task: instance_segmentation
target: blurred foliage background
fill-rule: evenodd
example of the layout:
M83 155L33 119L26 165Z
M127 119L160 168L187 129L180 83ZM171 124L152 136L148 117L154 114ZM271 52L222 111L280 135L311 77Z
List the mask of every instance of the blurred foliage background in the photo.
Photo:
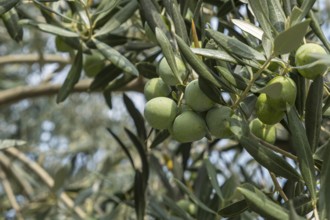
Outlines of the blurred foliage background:
M27 92L43 85L58 85L63 82L74 58L73 51L64 52L59 50L60 40L53 35L39 30L32 25L24 26L24 34L21 41L15 42L9 35L4 22L0 26L0 89L1 110L0 131L0 140L15 140L17 150L0 151L1 179L0 194L0 212L3 219L136 219L133 188L135 175L128 158L122 148L106 128L108 128L120 138L130 151L136 164L140 163L138 153L124 130L124 126L134 131L134 123L123 102L123 91L113 92L111 98L111 108L107 104L101 91L89 91L87 87L70 95L63 103L56 103L56 92L44 92L34 96ZM214 167L222 193L223 201L229 201L237 197L234 190L241 182L250 182L270 191L274 190L268 171L263 168L233 140L223 140L210 142L203 140L189 144L180 144L169 138L153 148L150 157L150 174L147 192L147 206L145 219L221 219L214 212L222 201L217 197L206 171L205 158L209 158ZM136 0L136 4L134 12L108 36L108 43L138 63L160 54L159 47L148 37L141 19L143 15ZM15 8L20 19L29 19L36 22L52 22L47 16L52 15L69 27L66 17L77 19L76 5L85 5L90 12L97 11L98 4L117 4L114 11L106 19L112 18L122 8L127 6L131 1L122 0L100 1L96 0L76 1L35 1L21 0ZM233 26L229 21L231 17L243 18L251 16L245 1L210 1L201 1L194 0L187 3L178 0L187 17L185 23L191 26L189 18L194 15L198 25L208 23L229 28ZM330 3L325 0L316 2L314 9L326 37L330 39L329 22ZM145 101L140 85L123 90L142 114ZM257 213L248 211L230 219L257 219ZM287 140L285 129L279 127L277 145L285 144ZM195 200L174 181L173 177L181 181L199 199ZM164 14L164 6L167 1L155 1L161 9L161 15L166 22L171 22ZM324 131L323 136L326 141L329 137L329 119L323 122ZM24 93L9 101L4 98L7 92L16 93ZM84 74L80 80L89 83L93 79ZM283 187L288 186L291 182L279 180ZM16 89L26 88L23 92ZM197 14L193 9L200 9ZM277 193L275 198L281 200Z

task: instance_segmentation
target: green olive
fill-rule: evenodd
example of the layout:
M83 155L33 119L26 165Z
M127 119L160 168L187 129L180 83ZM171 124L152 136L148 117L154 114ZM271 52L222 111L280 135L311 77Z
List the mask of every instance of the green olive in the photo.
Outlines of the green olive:
M177 78L174 74L167 61L165 57L163 57L159 64L158 69L158 73L159 75L167 85L172 86L174 86L180 83ZM180 80L184 80L187 78L188 74L188 73L185 66L183 62L179 57L175 57L176 64L178 71L179 76L178 77L182 79Z
M253 120L252 120L249 125L250 129L251 132L256 136L264 140L269 143L274 144L276 139L276 129L274 125L269 125L265 124L257 118Z
M317 60L318 59L312 56L310 55L314 53L323 54L327 54L327 53L324 48L317 44L313 43L308 43L299 47L295 55L295 60L296 66L303 66L311 63ZM327 66L323 64L318 64L314 66L309 68L303 69L298 69L298 72L303 76L308 79L315 79L317 76L322 75L326 72L327 68Z
M150 125L152 127L158 129L166 129L170 128L176 116L177 112L177 105L172 99L164 97L157 97L148 101L145 106L144 113L145 118Z
M188 105L195 111L199 112L206 111L213 107L215 103L202 91L199 85L198 79L197 79L190 82L185 89L185 92L184 97L187 105Z
M172 130L171 128L170 132L175 140L182 143L191 142L199 140L205 136L206 134L206 125L204 119L195 112L193 111L189 111L189 110L183 112L176 117L173 123Z
M272 108L268 101L268 96L264 93L263 93L259 95L259 96L256 103L256 114L259 119L265 124L272 125L278 123L284 117L285 113L285 111L283 111L276 109Z
M228 138L232 136L233 135L230 129L230 120L233 113L232 109L226 106L217 105L209 110L206 115L206 121L210 134L218 138Z
M149 100L153 98L160 97L166 97L170 94L171 90L169 86L165 84L165 82L160 78L152 78L146 82L144 89L144 93L146 100Z

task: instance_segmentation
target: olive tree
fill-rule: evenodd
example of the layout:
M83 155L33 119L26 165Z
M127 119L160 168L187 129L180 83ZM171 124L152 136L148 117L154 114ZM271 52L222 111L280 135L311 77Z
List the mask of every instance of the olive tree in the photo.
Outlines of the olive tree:
M114 109L121 100L129 118L122 115L116 126L104 124L97 114L91 114L82 123L89 146L104 140L101 154L107 155L103 161L96 160L96 149L78 148L59 156L56 165L68 159L73 166L59 165L55 171L51 160L28 156L39 149L31 147L23 149L32 144L28 137L23 140L4 135L0 147L0 169L1 196L6 198L1 212L8 217L11 210L16 218L129 219L253 219L261 217L268 219L330 219L330 164L326 157L330 154L329 111L330 102L328 69L330 45L322 25L324 8L316 6L326 1L256 0L185 1L177 0L80 0L72 1L54 0L8 1L0 0L0 11L3 25L16 48L25 47L31 50L37 44L38 56L24 58L19 55L3 62L7 64L18 62L60 64L56 72L65 78L61 84L54 83L55 75L38 85L28 86L15 85L7 86L0 93L0 104L7 105L35 97L56 95L56 100L48 100L45 109L54 112L53 106L74 101L72 93L101 93L93 102L76 105L70 119L85 108L94 113L97 108ZM77 154L86 153L93 164L92 169L85 165L83 172L75 172ZM76 120L62 121L68 132L79 128ZM30 37L35 33L42 33L48 44L40 47L41 39ZM89 137L91 129L103 130L96 137ZM140 102L136 101L138 96L146 98ZM44 187L37 188L39 179ZM99 123L89 123L96 117ZM29 36L31 42L23 41Z

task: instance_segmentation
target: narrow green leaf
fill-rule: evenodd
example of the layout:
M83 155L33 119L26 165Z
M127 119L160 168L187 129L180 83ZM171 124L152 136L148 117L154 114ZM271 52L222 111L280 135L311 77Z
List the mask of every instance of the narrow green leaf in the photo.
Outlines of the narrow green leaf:
M57 192L59 190L63 187L64 187L65 180L67 180L69 175L70 175L71 170L71 166L69 165L65 165L61 167L60 167L56 172L53 178L54 180L54 185L52 186L52 190L53 192Z
M119 68L112 64L111 64L109 65L108 65L104 68L98 73L97 72L96 76L92 82L89 89L92 91L103 89L112 81L118 77L123 72Z
M255 25L243 20L235 19L231 19L232 22L241 29L246 32L250 34L256 38L260 40L262 40L262 37L264 32L259 27L255 26Z
M314 154L314 158L323 162L325 160L327 160L328 155L324 152L326 152L329 147L330 149L330 137L322 146L318 147Z
M300 21L303 20L308 13L310 11L311 11L313 6L316 1L317 0L298 0L299 4L301 4L301 8L302 12L298 19L296 20Z
M96 31L95 36L96 37L101 37L102 39L102 35L106 35L111 32L117 28L123 23L127 21L134 13L137 9L138 7L138 3L136 0L132 0L122 8L105 23L100 30Z
M180 7L175 0L174 2L173 0L172 5L172 14L173 18L175 30L178 35L179 36L187 43L189 43L189 39L188 35L187 30L183 16L181 15L179 10L180 8Z
M135 76L138 76L139 73L135 66L124 56L110 46L102 42L95 39L93 39L93 41L95 44L100 53L102 53L104 57L108 59L110 61L116 66L121 69L125 72L131 74Z
M219 59L220 60L229 62L237 64L235 63L237 63L236 59L235 59L226 52L224 51L216 50L212 49L198 48L191 48L192 52L196 54L196 55L200 55L204 57L215 59Z
M93 13L91 18L93 22L94 26L98 27L98 22L101 21L109 16L113 11L113 9L114 9L118 6L121 1L122 0L113 0L111 1L101 1L101 2L96 9L94 13Z
M162 30L156 27L155 31L157 40L161 48L165 58L170 67L179 83L182 84L183 84L182 80L179 75L178 68L176 64L174 52L173 53L172 47L170 42Z
M200 59L196 56L186 44L180 37L176 36L177 41L179 48L182 53L183 56L191 66L196 72L198 74L205 79L219 88L221 88L221 87L227 91L232 92L233 92L233 90L222 82L220 80Z
M226 35L217 31L215 31L211 29L207 29L206 31L206 35L211 38L218 44L222 47L224 48L224 50L230 54L234 54L242 58L258 60L265 60L265 59L264 55L249 46L234 38Z
M285 14L281 5L281 2L278 0L267 0L268 4L268 10L269 8L268 14L269 12L269 17L270 21L277 32L281 32L284 30L286 18Z
M176 204L177 203L165 195L163 198L164 198L163 203L168 207L169 207L170 210L179 217L185 220L193 220L193 218L186 212L180 207Z
M126 127L125 130L126 134L127 134L137 150L140 157L141 162L142 166L142 170L143 186L143 191L145 191L147 187L147 184L149 176L149 164L147 156L147 152L145 150L144 142L140 142L142 141L133 133L128 129Z
M245 198L247 201L249 207L254 211L266 218L276 219L281 220L288 220L289 218L289 214L288 210L285 209L270 199L261 191L252 185L250 184L244 184L237 188L237 190L241 193L242 193Z
M319 205L322 217L325 217L322 219L330 219L330 186L330 161L328 157L330 154L330 147L327 147L325 150L324 155L327 155L323 163L321 171L321 179L319 197Z
M290 27L300 22L299 19L300 15L301 17L302 11L302 10L296 6L292 9L292 11L290 17L289 16L290 22Z
M248 1L249 4L252 10L254 15L259 23L262 29L269 39L272 39L272 33L271 24L269 19L268 10L269 12L268 5L268 1L262 0L255 0L253 1Z
M158 219L167 220L171 220L171 219L168 212L167 213L165 207L161 206L155 197L151 197L153 198L149 199L148 207L150 208L151 216L153 216Z
M311 19L307 19L302 22L298 24L296 24L288 29L280 33L274 40L274 52L275 56L292 52L300 46L309 26L310 20Z
M69 72L63 84L58 93L56 102L59 103L63 101L67 98L77 82L78 82L81 75L82 69L82 63L83 61L82 52L80 49L77 54Z
M133 80L136 79L136 76L134 76L128 73L124 73L117 78L110 82L105 89L106 90L112 91L119 90Z
M2 15L11 9L16 6L16 4L20 2L20 0L0 0L0 15Z
M289 131L291 135L292 139L293 148L297 153L300 170L303 178L307 187L310 192L313 202L316 202L316 181L314 164L313 160L312 153L304 127L301 121L298 116L297 112L294 107L287 113L288 121Z
M22 19L24 20L20 20L20 24L25 25L29 25L39 29L41 31L59 36L75 38L79 38L79 34L57 26L45 23L40 23L30 20L26 19Z
M109 128L107 128L108 132L112 135L119 145L124 151L130 162L132 167L133 167L134 170L135 168L134 161L128 149L128 148L115 133Z
M214 67L220 72L220 76L221 76L233 86L238 89L243 91L246 89L247 85L249 82L241 76L237 74L233 73L230 72L227 68L219 66Z
M139 170L135 170L134 187L134 204L137 217L137 220L142 220L144 219L146 203L145 192L144 184L143 175Z
M112 91L104 91L103 94L104 99L107 105L111 110L112 108Z
M135 106L131 99L124 93L123 96L123 100L126 107L128 111L134 122L138 136L140 137L142 141L146 140L146 135L147 137L146 130L144 122L144 119L142 115Z
M222 203L224 199L220 188L217 179L217 174L215 169L213 165L209 160L210 159L206 159L208 158L204 159L204 163L208 174L208 177L211 183L213 188L218 196L220 200L220 203Z
M295 197L291 200L289 200L293 202L293 207L294 207L297 214L303 216L307 215L309 213L313 210L313 207L311 199L308 195L304 194L302 194L300 195ZM284 202L284 207L289 209L290 207L290 206L287 201L285 204Z
M326 48L330 51L330 44L322 29L320 23L319 25L318 19L315 15L315 14L311 9L308 13L308 17L311 19L311 23L310 25L314 33L321 41Z
M312 82L309 88L309 90L306 101L305 114L305 122L306 132L309 143L313 153L314 152L318 146L321 128L322 117L323 93L323 76L319 76Z
M11 9L2 15L2 19L8 32L12 39L18 42L22 41L23 37L23 29L20 23L19 22L19 18L17 12L15 8L13 8Z
M198 82L200 88L205 94L206 95L212 100L216 103L220 104L225 105L226 103L221 95L221 90L217 87L212 84L211 84L206 80L202 77L199 77Z
M297 181L301 180L301 178L297 171L284 159L280 156L276 154L272 151L264 146L251 136L242 136L239 141L240 143L255 160L270 171L275 173L275 174L286 178L292 180Z
M140 62L136 64L136 66L140 74L144 77L148 79L155 78L159 77L157 73L157 69L155 65L148 62Z
M289 215L289 219L292 220L301 220L306 219L302 217L297 214L295 209L294 206L293 202L290 200L289 203L289 212L290 210Z
M150 146L151 149L156 147L156 146L160 144L170 136L170 134L168 130L166 129L159 131L156 135Z
M267 85L265 86L260 89L257 90L258 93L266 93L269 97L273 98L277 98L278 96L278 94L280 94L282 90L282 84L278 82L274 83L271 83L273 84Z
M195 204L204 210L213 214L217 215L217 213L213 211L213 210L208 207L197 198L196 195L192 194L194 193L190 191L182 182L177 179L175 179L176 184L177 183L181 190L183 190Z
M229 218L234 217L242 213L248 209L248 205L245 199L235 202L230 204L223 208L219 211L219 214L223 217Z

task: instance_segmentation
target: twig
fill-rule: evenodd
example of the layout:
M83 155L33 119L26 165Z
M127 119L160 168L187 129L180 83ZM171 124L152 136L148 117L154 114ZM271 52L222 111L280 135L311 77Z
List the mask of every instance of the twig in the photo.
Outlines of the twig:
M15 198L15 195L12 188L10 183L5 172L1 169L0 170L0 181L6 194L13 209L15 209L16 214L18 219L21 220L23 220L23 218L20 211L20 207Z
M39 164L32 160L28 158L25 154L21 152L17 149L12 147L13 148L8 148L4 151L19 160L23 163L42 179L43 182L51 189L54 185L54 181L52 178ZM82 219L86 219L87 215L80 207L76 206L75 205L71 198L64 192L63 191L60 195L60 199L67 207L71 209Z
M32 98L57 94L62 85L63 84L55 84L47 83L45 84L41 84L37 86L20 86L10 89L5 90L0 92L0 106L17 102L28 98ZM117 91L132 91L143 92L144 82L138 78ZM82 80L75 85L72 92L88 92L90 86L91 80L85 79L87 80Z
M22 174L22 170L18 169L17 164L14 164L6 155L1 152L0 153L0 165L5 168L7 169L5 170L11 171L12 174L24 190L24 191L28 196L28 198L32 198L34 193L34 191L30 183L27 181L26 180Z
M270 172L269 172L275 187L275 190L278 191L282 198L286 201L288 201L289 200L281 187L278 182L274 173Z
M28 63L33 64L37 62L40 62L40 56L37 54L11 54L13 55L1 56L0 59L0 65L10 64L17 63ZM56 63L67 64L71 63L70 59L64 57L56 54L44 54L43 57L43 62L46 63Z

